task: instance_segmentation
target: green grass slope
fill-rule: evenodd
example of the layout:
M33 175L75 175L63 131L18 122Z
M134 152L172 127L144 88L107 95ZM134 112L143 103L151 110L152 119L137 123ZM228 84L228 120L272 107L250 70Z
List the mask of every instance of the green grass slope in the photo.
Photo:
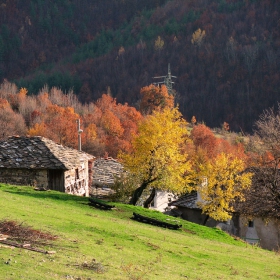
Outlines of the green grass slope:
M77 197L55 192L37 192L28 187L19 187L0 184L0 220L13 220L38 230L45 231L59 236L51 245L47 245L43 249L56 251L57 253L49 255L18 248L8 248L0 244L0 279L29 279L99 279L118 280L165 279L280 279L279 254L248 245L235 239L216 229L212 229L200 226L180 220L183 229L177 230L170 230L138 222L131 219L133 211L163 220L172 218L153 211L121 204L115 204L116 208L110 211L100 210L88 206L88 199L84 197Z

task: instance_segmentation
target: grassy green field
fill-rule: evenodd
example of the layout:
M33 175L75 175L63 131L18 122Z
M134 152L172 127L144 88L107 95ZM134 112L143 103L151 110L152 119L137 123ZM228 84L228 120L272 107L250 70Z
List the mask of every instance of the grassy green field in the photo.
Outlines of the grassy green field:
M35 229L50 233L59 237L50 244L40 246L45 250L53 250L56 254L44 254L27 250L22 248L11 248L0 245L0 279L26 280L41 279L99 279L118 280L167 279L174 280L183 279L280 279L280 257L279 253L267 251L244 243L233 238L219 230L200 226L180 220L183 227L179 230L171 230L137 222L131 219L133 211L163 220L174 219L160 213L128 205L117 204L115 209L108 211L96 209L88 205L88 199L50 191L46 192L37 192L28 187L19 187L0 184L0 221L7 220L12 220Z

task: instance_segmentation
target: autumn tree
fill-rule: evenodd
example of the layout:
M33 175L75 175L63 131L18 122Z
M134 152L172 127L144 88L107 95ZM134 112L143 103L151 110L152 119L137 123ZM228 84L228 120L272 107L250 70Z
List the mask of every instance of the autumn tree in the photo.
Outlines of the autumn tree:
M23 117L19 114L13 111L8 101L0 98L0 124L1 130L0 135L0 139L5 139L9 136L14 135L21 135L25 134L26 130L25 122L24 121Z
M164 43L163 39L162 39L159 35L155 41L154 46L155 50L159 51L159 52L163 49Z
M221 153L215 158L209 161L205 164L201 164L199 167L198 178L199 182L197 191L198 191L200 198L198 204L202 209L203 213L207 214L207 218L210 217L216 220L220 220L225 221L231 218L231 215L234 209L233 206L235 199L244 200L244 191L250 187L252 174L244 172L245 164L243 160L233 156L230 154ZM203 223L205 224L207 220Z
M33 136L40 136L47 137L47 127L45 123L43 122L37 123L37 122L27 131L28 135Z
M280 163L280 105L279 102L277 111L272 108L263 111L258 120L256 121L254 129L254 134L251 138L248 147L251 154L251 161L252 171L254 174L253 181L258 190L249 194L254 200L252 205L256 205L258 201L262 201L263 208L261 206L262 211L258 212L259 215L268 217L272 215L280 217L280 175L279 171Z
M37 97L37 103L39 108L36 108L42 112L45 112L48 107L53 104L51 100L50 101L48 92L41 92Z
M142 112L142 114L150 114L153 110L165 108L165 107L170 108L174 107L174 97L173 95L169 95L167 87L164 85L160 86L156 86L151 84L151 85L144 87L140 90L141 97L140 106L140 112Z
M35 123L33 127L30 128L28 132L30 136L36 135L40 135L51 139L59 143L70 147L77 148L77 124L76 122L79 117L79 115L75 113L73 108L69 107L64 108L57 105L49 105L46 109L42 123Z
M104 154L106 149L105 148L105 142L103 142L103 131L100 127L100 121L102 113L100 109L96 106L93 104L90 105L92 106L88 106L87 111L81 116L82 118L82 127L83 131L82 136L82 146L84 150L96 156L100 156Z
M193 141L193 143L196 148L196 153L200 149L204 150L205 152L205 157L206 155L208 159L213 157L215 153L215 149L217 142L217 140L212 131L210 128L203 124L199 124L192 129L191 134L190 136Z
M115 157L119 151L125 151L127 152L131 150L131 141L133 136L138 130L137 124L142 118L142 114L133 107L127 105L129 104L124 104L117 103L116 99L111 96L107 94L103 94L101 98L97 100L95 104L97 108L97 118L95 119L95 123L98 128L98 136L103 144L104 143L106 151L112 156Z
M245 152L244 144L236 142L231 143L227 140L220 137L216 137L213 132L210 128L203 124L199 124L192 129L190 137L193 141L195 148L196 154L200 155L204 154L204 160L211 159L224 152L225 153L234 155L234 156L243 160L247 162L248 157Z
M199 48L202 44L206 34L205 30L201 30L200 28L196 30L192 35L191 43L194 45L197 45Z
M78 114L74 112L74 108L70 107L63 108L56 105L53 105L47 108L49 132L54 135L57 141L62 144L68 146L75 148L77 147L77 119L80 118Z
M17 102L18 102L17 109L18 107L18 112L21 114L25 121L27 127L29 127L31 125L32 119L32 112L34 112L36 110L37 106L36 97L34 96L28 96L27 94L28 92L26 88L21 88L16 96Z
M194 150L192 155L193 167L196 173L197 190L201 198L200 205L204 213L206 213L206 222L209 216L217 220L226 220L230 218L231 213L233 210L233 203L236 199L243 200L244 196L244 191L250 186L250 182L251 175L243 172L247 166L247 155L245 154L244 147L241 143L235 144L230 143L226 140L215 136L212 130L203 124L199 124L192 129L191 134L191 139L193 140Z
M172 191L178 193L183 193L190 189L189 185L190 181L188 174L191 169L190 163L187 159L187 155L183 148L187 141L189 141L188 134L186 128L186 122L177 108L166 108L161 111L155 110L152 114L147 116L139 125L139 132L132 141L133 153L121 153L119 157L128 171L139 180L139 185L135 190L132 196L130 203L135 205L145 189L149 188Z

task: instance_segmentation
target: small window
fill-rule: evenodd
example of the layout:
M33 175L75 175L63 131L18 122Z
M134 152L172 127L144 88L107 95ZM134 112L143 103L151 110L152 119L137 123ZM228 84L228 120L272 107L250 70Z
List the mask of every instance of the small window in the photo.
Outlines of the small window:
M78 180L79 178L79 173L78 169L75 169L75 180Z
M253 228L254 226L254 222L253 221L249 221L248 223L248 227Z

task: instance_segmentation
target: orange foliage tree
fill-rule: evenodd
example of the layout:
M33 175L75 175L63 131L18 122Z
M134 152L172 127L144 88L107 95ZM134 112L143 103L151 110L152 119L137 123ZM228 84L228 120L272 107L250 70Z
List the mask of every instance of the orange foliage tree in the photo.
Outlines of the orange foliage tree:
M168 108L173 108L174 106L174 97L173 95L169 95L168 92L167 88L165 85L159 86L161 87L157 86L151 84L151 85L144 87L140 90L141 98L140 105L140 109L141 113L146 114L151 114L153 110L158 109L156 108L162 109L167 107Z
M210 128L209 128L203 124L199 124L192 129L191 134L191 138L197 151L200 149L202 149L207 157L210 158L214 157L215 153L216 143L217 145L217 140Z
M77 130L77 120L80 119L83 131L82 136L82 149L97 156L102 156L106 152L111 156L116 157L119 151L131 151L131 140L133 135L137 133L137 122L142 119L142 115L133 107L128 106L128 104L118 104L115 98L105 94L95 103L82 105L72 93L64 94L59 89L52 89L44 88L37 96L27 95L27 90L23 88L19 90L11 85L4 88L0 86L0 93L2 97L0 100L0 122L2 129L2 133L1 138L5 138L10 135L17 134L23 135L27 133L32 136L39 135L49 138L58 143L75 148L77 148L78 137Z
M77 148L77 124L76 122L79 117L79 115L75 113L73 108L69 107L64 108L57 105L49 105L46 110L43 116L43 119L41 123L35 123L34 126L29 129L28 134L31 135L40 135L51 139L61 144L75 148Z
M123 134L124 130L122 126L120 118L118 118L118 116L108 109L105 109L102 115L101 120L101 124L104 129L109 136L121 137Z
M101 156L107 153L112 157L116 157L119 151L131 151L131 141L132 137L137 131L137 122L142 119L142 115L133 107L127 105L129 104L121 104L117 103L116 99L107 94L103 94L101 98L96 102L92 112L88 113L83 116L83 121L86 139L86 146L97 155ZM97 137L90 142L90 131L93 132L93 128L92 124L96 124L94 128ZM93 142L98 148L93 147ZM91 130L87 129L91 125Z
M191 136L196 152L201 155L202 153L206 157L205 160L212 159L218 155L222 153L231 154L241 159L246 161L248 157L245 153L244 145L241 143L232 144L228 141L224 139L216 137L213 132L210 128L203 124L199 124L193 128L191 132Z

